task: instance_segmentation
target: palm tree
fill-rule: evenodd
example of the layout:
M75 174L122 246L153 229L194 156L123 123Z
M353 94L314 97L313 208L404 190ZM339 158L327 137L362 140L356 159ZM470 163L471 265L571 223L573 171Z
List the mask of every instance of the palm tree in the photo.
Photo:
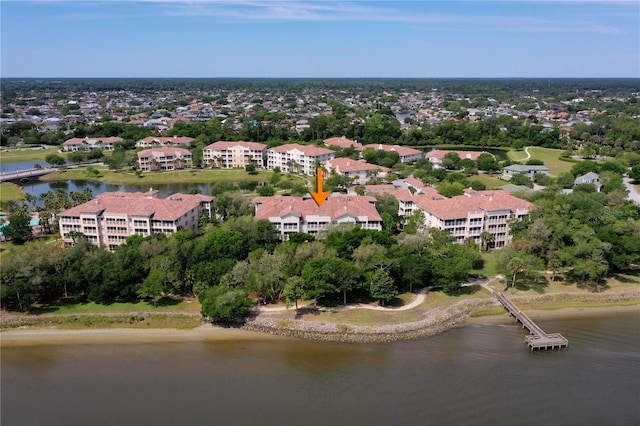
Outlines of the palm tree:
M510 259L507 264L507 268L512 274L512 287L515 287L515 283L516 279L518 273L524 272L525 268L525 262L519 257L515 256Z
M495 242L495 235L487 231L480 232L481 246L484 252L488 250L490 245Z

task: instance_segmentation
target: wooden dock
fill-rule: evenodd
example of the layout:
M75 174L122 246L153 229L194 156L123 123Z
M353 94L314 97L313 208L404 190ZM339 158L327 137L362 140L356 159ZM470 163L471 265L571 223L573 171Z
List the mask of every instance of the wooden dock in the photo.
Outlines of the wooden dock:
M548 334L543 330L525 314L510 300L501 292L496 291L492 292L505 308L517 321L521 323L524 328L529 331L530 335L525 337L525 341L531 350L537 349L542 350L564 349L568 347L568 340L558 333Z

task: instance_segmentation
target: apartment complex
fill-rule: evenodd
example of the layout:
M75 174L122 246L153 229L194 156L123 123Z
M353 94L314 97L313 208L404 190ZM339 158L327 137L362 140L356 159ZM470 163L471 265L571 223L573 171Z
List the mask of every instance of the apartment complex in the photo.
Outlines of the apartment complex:
M145 148L155 147L174 146L179 146L181 145L189 147L193 143L194 138L184 136L180 137L176 136L166 137L149 136L137 141L135 145L136 147Z
M200 212L204 210L210 218L213 213L213 205L214 197L197 194L174 194L165 199L157 199L157 191L150 190L146 193L111 192L102 194L90 201L59 213L59 226L62 239L67 245L74 245L74 232L84 234L92 244L103 246L112 251L118 246L125 243L127 237L134 235L146 236L158 233L169 235L174 233L180 228L197 231Z
M313 199L283 196L265 197L257 197L253 200L256 207L255 219L265 219L274 224L281 234L282 240L288 240L290 234L299 232L314 235L332 225L343 223L352 223L365 229L382 230L382 219L375 207L376 198L367 196L332 195L319 207Z
M288 144L272 148L267 150L267 167L270 171L277 167L283 172L294 172L309 175L316 175L316 168L320 166L322 162L335 158L335 152L329 149L315 146L295 144Z
M530 202L516 197L502 190L475 191L468 189L465 194L449 198L426 195L418 195L415 200L416 207L423 211L425 218L425 227L430 228L435 228L448 231L456 238L456 242L461 243L470 237L478 245L482 244L481 234L486 231L492 236L487 248L498 248L502 247L511 240L508 220L513 219L521 219L527 215L532 206Z
M147 171L167 171L172 170L187 169L192 167L192 155L190 151L184 148L168 147L160 147L156 148L151 148L137 152L139 169L144 172Z
M86 137L84 138L71 138L63 143L63 151L71 152L87 150L94 150L96 149L108 151L115 149L115 144L123 142L123 139L119 137L104 137L94 138Z
M367 163L365 160L355 160L348 158L334 158L323 163L324 168L330 173L333 173L350 178L354 184L364 184L373 177L382 177L391 170L385 167Z
M243 168L248 165L252 164L259 168L264 168L264 158L266 154L267 145L261 143L240 141L234 142L219 141L209 145L203 149L203 167L216 167L224 169Z

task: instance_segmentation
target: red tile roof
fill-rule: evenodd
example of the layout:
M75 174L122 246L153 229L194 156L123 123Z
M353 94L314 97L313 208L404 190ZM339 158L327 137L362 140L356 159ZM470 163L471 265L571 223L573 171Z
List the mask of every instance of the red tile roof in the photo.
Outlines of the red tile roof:
M313 157L334 153L334 151L329 149L310 145L290 144L286 144L273 148L269 148L273 151L281 153L286 153L292 150L298 150L304 153L306 156Z
M508 210L514 214L517 210L529 210L534 204L516 197L502 190L491 190L489 191L470 191L463 195L447 198L434 199L433 197L422 195L418 196L417 201L418 206L424 210L441 219L451 219L466 218L469 213L478 212L488 212L500 210Z
M389 171L390 169L385 167L367 163L366 161L362 160L355 160L348 158L344 158L340 157L325 161L323 163L328 170L335 170L339 173L357 172L364 171L362 172L373 171Z
M363 146L361 143L349 139L344 136L340 137L334 137L326 139L323 142L328 146L336 146L342 149L352 147L357 150L361 150Z
M154 143L165 144L191 144L194 138L184 136L162 137L153 136L149 136L142 139L138 142Z
M434 150L425 154L426 158L436 158L441 160L444 159L445 155L451 153L456 153L462 159L470 159L476 161L479 156L483 154L488 154L492 156L494 155L490 153L485 151L468 151L446 150Z
M262 151L267 148L267 145L265 144L255 142L235 141L218 141L207 146L203 149L220 150L227 150L235 146L240 146L247 149L255 151Z
M337 221L341 217L348 215L358 217L367 217L369 221L380 221L382 220L373 203L377 200L373 197L365 196L348 196L332 195L319 207L313 199L303 199L296 197L279 196L269 197L255 197L254 202L257 206L255 219L267 219L270 217L283 217L289 215L301 217L306 221L308 216L312 215L323 216L330 216L332 222Z
M133 193L123 192L105 192L90 201L64 211L60 213L60 216L78 216L82 213L104 214L121 214L131 216L143 216L147 217L151 216L155 220L169 220L173 221L184 215L204 201L213 201L215 197L198 194L175 194L164 199L151 198L140 192Z
M103 143L118 143L123 141L123 139L119 137L87 137L83 138L72 138L64 142L63 145L78 145L83 143L87 143L89 141L100 141Z
M152 148L139 151L137 154L139 158L143 157L147 157L152 155L155 156L165 156L170 155L174 156L180 154L180 156L191 156L191 152L187 149L175 147L159 147L155 148Z
M372 144L363 146L365 149L370 148L379 150L383 150L387 152L391 152L392 151L397 152L401 156L407 156L419 154L422 154L422 151L415 149L407 147L396 145Z

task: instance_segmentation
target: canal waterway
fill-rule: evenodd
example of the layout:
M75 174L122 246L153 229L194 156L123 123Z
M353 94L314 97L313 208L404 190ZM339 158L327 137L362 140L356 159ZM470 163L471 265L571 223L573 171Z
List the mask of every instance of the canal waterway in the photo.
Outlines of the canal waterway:
M569 350L531 353L523 343L524 331L509 318L498 322L477 320L433 337L382 344L346 344L308 341L266 336L256 339L254 333L238 339L185 341L158 343L114 343L2 345L2 425L422 425L639 425L640 417L640 317L637 309L620 313L599 313L572 319L540 320L539 325L545 329L560 332L570 340Z

